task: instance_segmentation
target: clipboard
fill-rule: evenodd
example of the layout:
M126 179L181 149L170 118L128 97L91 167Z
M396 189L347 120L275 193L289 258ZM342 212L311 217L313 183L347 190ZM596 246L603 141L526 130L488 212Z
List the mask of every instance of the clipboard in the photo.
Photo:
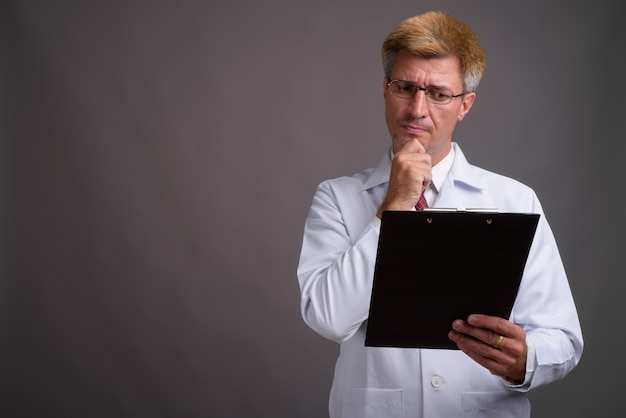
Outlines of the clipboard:
M539 219L539 214L488 212L464 210L429 210L425 211L383 211L365 341L365 346L443 349L457 349L456 344L447 337L454 320L467 318L469 314L476 313L496 316L509 319Z

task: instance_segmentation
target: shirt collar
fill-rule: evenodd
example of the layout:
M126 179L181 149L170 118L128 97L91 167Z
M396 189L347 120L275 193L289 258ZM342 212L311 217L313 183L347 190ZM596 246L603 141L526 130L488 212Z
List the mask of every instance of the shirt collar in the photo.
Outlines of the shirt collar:
M432 167L432 176L431 185L436 193L441 190L442 186L449 174L453 164L455 156L455 149L452 145L449 152L439 163Z

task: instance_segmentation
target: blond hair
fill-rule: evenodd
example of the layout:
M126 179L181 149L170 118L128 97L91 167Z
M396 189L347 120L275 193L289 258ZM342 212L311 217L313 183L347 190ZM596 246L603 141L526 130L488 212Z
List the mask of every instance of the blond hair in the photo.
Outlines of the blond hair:
M484 71L486 63L484 51L473 31L464 23L444 12L429 12L406 19L398 24L382 43L382 56L384 72L387 78L391 78L391 71L396 62L399 53L403 50L420 57L428 59L455 56L459 58L465 93L474 92L477 88Z

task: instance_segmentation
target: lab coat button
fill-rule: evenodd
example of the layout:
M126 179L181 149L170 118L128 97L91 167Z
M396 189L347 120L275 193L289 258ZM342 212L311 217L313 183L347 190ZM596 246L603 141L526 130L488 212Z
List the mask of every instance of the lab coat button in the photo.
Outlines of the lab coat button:
M433 376L431 380L431 384L434 388L438 388L442 386L443 382L444 382L442 377L438 376Z

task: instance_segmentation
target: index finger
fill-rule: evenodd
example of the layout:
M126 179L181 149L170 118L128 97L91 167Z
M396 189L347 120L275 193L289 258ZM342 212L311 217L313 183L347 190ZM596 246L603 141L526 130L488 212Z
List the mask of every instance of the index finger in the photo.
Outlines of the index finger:
M491 330L498 335L511 338L519 337L521 328L509 321L500 317L478 314L470 314L467 319L467 323L475 327Z
M419 140L417 138L413 138L406 143L404 145L398 152L399 153L426 153L426 150Z

